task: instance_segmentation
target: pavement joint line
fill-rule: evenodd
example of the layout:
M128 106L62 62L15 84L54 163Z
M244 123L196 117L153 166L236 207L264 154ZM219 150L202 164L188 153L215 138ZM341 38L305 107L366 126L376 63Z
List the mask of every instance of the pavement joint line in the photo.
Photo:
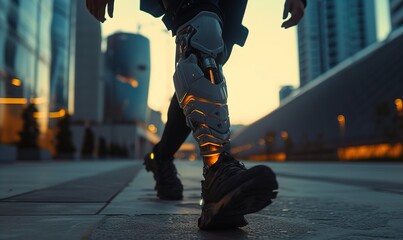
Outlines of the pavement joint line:
M142 164L140 164L140 167L136 169L135 173L134 174L131 179L128 180L121 188L121 189L116 192L115 195L112 196L111 199L108 200L104 206L99 209L96 213L96 215L100 215L101 212L112 202L114 198L120 194L123 190L129 186L130 182L134 181L134 180L138 175L138 174L142 169Z
M29 191L18 194L4 198L0 199L0 202L15 202L13 201L8 200L10 199L22 196L26 194L29 194L34 193L41 190L42 189L35 189L30 191Z
M104 206L99 209L98 210L95 214L96 215L101 215L103 214L99 214L112 202L108 202L104 204Z

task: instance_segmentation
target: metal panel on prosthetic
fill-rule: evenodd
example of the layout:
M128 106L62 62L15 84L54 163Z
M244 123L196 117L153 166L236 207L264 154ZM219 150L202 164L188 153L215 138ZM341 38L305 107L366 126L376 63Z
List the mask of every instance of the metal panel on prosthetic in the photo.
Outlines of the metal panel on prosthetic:
M201 154L207 165L211 165L218 159L218 155L225 150L229 143L230 132L229 130L230 124L228 115L226 83L221 71L221 66L216 63L217 58L223 58L224 50L224 44L221 34L221 22L219 18L216 14L209 12L201 12L191 20L179 28L177 35L176 42L178 44L181 56L178 62L174 76L175 89L179 103L186 117L186 123L192 129L194 137L198 143L200 148Z

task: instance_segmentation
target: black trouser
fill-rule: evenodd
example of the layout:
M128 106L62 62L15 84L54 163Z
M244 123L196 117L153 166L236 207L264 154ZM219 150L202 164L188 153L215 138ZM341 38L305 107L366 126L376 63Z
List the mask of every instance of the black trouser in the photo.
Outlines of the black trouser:
M186 120L182 110L179 105L176 95L174 94L171 101L168 111L168 118L160 141L154 148L153 152L155 153L156 157L162 160L172 160L174 155L188 136L192 130L186 125Z

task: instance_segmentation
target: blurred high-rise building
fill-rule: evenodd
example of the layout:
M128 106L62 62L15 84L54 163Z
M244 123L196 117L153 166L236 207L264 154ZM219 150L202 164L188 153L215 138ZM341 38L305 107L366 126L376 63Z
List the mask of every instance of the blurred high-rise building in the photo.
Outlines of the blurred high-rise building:
M31 103L35 104L38 111L35 116L39 125L40 132L39 145L43 146L46 141L46 132L48 128L49 104L50 98L51 48L52 44L51 29L54 1L28 0L30 1L0 1L0 110L0 144L9 144L19 142L19 137L18 132L21 130L23 122L21 116L22 111L26 105Z
M22 0L18 1L0 1L0 155L0 159L16 159L16 144L20 139L19 134L23 126L22 112L29 103L35 104L37 111L32 115L37 120L40 132L39 147L53 151L58 138L56 122L68 113L72 115L71 133L73 144L79 153L83 143L85 128L89 127L94 133L96 140L103 138L107 143L128 147L130 156L142 156L150 146L150 141L155 142L158 138L154 131L162 130L162 124L158 118L158 113L153 114L153 122L147 122L147 102L150 72L150 48L148 38L135 34L116 34L108 39L108 61L104 63L101 48L102 39L100 23L93 18L86 9L85 1L77 0ZM110 85L108 91L104 91L104 82ZM148 128L148 124L152 124L157 129ZM108 71L103 72L104 65ZM110 117L104 121L104 116Z
M376 41L375 9L373 0L310 0L304 17L298 26L299 65L300 67L300 85L301 87L346 59Z
M109 36L107 40L107 49L104 55L104 66L105 71L103 76L105 84L104 123L102 134L108 140L109 144L115 144L128 146L129 150L129 155L140 159L151 147L150 143L156 143L158 139L154 128L146 124L151 124L147 118L148 113L148 108L147 104L150 79L150 44L147 38L139 34L123 33L116 33ZM158 124L153 125L158 130Z
M150 44L148 39L142 35L126 33L117 33L108 37L107 44L107 50L105 56L105 113L105 123L146 123L148 93L150 78Z
M74 80L71 84L71 88L75 90L74 99L70 100L74 103L74 107L69 110L74 113L73 118L74 122L98 124L102 122L103 112L103 91L102 72L101 68L102 64L102 59L101 46L102 40L100 23L95 18L89 14L84 1L78 0L76 5L77 9L76 8L75 38L75 53Z
M394 30L402 26L403 26L403 0L390 0L390 4L391 20L392 30Z
M63 117L62 114L56 114L59 113L64 113L67 111L69 104L69 99L74 93L74 91L69 89L70 79L74 79L74 74L70 72L72 57L74 61L75 40L71 37L75 31L75 1L67 0L54 0L53 11L53 15L51 27L51 36L52 58L51 70L50 93L50 111L54 112L53 116L58 117Z

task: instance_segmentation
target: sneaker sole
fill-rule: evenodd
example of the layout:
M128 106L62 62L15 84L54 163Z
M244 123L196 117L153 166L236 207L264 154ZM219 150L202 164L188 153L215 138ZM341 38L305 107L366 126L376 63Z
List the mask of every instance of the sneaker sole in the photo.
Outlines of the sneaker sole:
M228 216L220 215L216 215L211 221L209 224L205 226L205 221L204 223L201 216L198 220L198 225L200 229L205 230L226 229L237 228L246 226L248 223L244 216L242 215Z
M205 230L209 229L230 228L236 228L245 226L248 224L243 215L259 211L272 203L272 199L276 198L278 192L275 192L278 188L274 173L270 170L263 174L257 176L247 181L223 197L220 201L207 204L203 207L201 216L198 221L199 228ZM274 183L270 186L261 186L262 180L263 182Z

